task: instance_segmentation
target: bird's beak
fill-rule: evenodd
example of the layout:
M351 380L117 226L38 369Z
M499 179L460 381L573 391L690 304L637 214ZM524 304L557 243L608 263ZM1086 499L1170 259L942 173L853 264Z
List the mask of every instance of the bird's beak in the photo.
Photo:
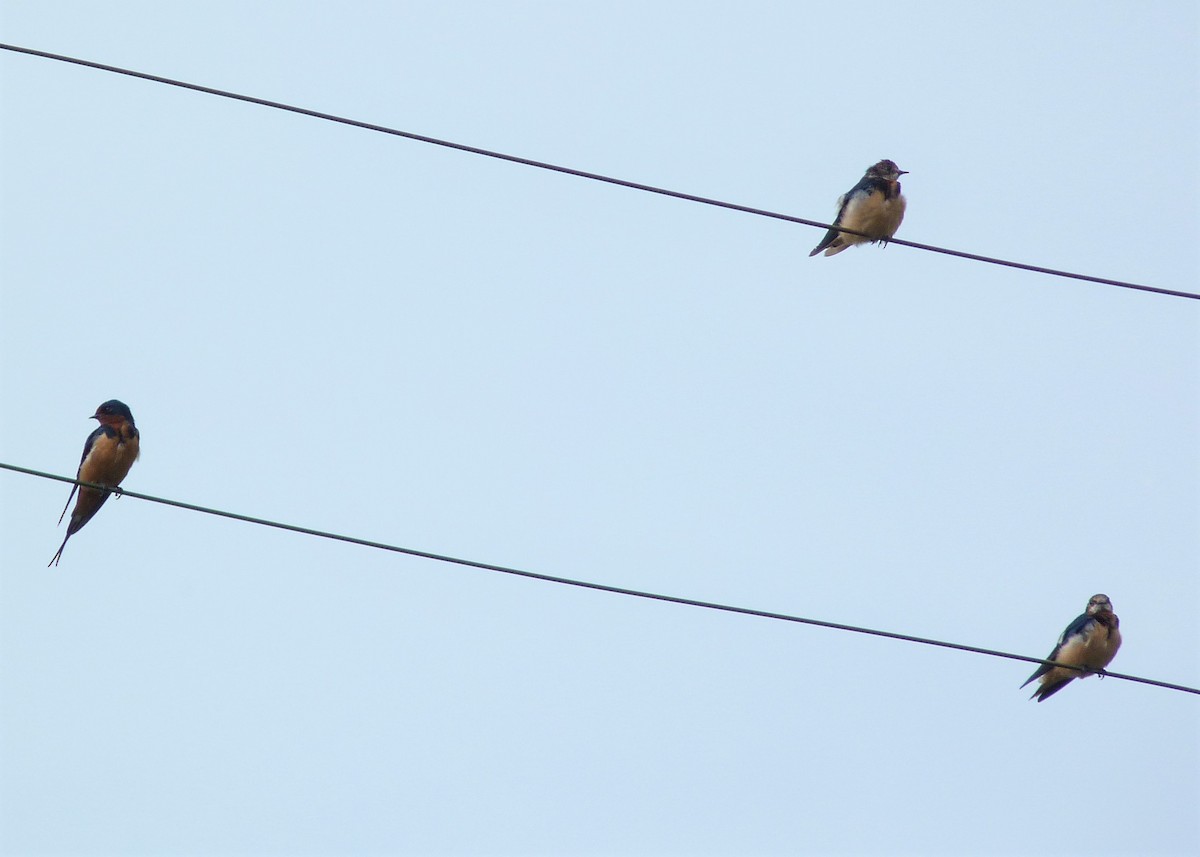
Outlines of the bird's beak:
M902 175L909 174L909 171L899 170L897 174Z

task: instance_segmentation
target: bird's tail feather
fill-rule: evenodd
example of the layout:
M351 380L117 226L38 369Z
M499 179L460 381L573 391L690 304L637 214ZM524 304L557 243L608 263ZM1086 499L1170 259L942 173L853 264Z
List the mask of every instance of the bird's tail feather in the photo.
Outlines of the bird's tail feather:
M68 509L70 507L71 501L79 487L78 484L74 484L72 489L60 518L58 525L61 525L62 521L65 516Z

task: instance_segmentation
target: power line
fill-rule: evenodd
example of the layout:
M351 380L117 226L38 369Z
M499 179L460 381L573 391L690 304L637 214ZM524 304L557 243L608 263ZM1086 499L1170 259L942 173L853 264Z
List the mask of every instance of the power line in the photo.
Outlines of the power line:
M768 611L651 592L541 573L405 547L270 520L105 486L6 463L0 461L0 469L100 490L112 490L120 495L201 513L336 541L462 566L557 584L626 596L850 632L1037 664L1045 664L1085 672L1081 667L1045 659L939 640ZM1101 675L1199 695L1200 689L1141 677L1104 671Z
M492 158L674 198L823 229L834 228L830 224L663 188L440 139L265 99L68 56L12 45L0 43L0 49L82 66L276 109ZM1060 277L1183 298L1200 299L1200 294L1075 273L893 238L890 243L971 260ZM872 237L855 230L840 228L844 232Z

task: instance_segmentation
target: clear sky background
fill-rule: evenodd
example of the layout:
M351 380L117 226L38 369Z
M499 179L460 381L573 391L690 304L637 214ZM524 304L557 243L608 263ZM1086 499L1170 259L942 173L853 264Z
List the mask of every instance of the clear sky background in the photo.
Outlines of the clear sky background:
M2 52L1 461L73 476L95 406L114 396L130 404L144 438L128 489L447 554L583 579L1043 656L1094 592L1111 595L1126 639L1113 670L1199 686L1200 302L1048 277L894 246L809 259L820 230L637 192L52 61ZM1029 664L816 628L583 591L305 537L125 498L108 504L48 571L67 485L0 471L0 844L5 855L1187 854L1200 848L1200 697L1114 679L1079 681L1042 705L1027 701ZM300 3L195 2L0 2L0 40L246 93L455 141L819 220L874 161L889 157L908 171L906 239L1174 289L1200 291L1198 15L1195 3Z

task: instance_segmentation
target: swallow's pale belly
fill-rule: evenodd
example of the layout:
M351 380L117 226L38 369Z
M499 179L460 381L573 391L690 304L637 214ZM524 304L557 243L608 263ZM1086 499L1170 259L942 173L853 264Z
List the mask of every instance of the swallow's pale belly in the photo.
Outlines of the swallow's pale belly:
M876 192L868 196L860 197L850 200L843 215L840 226L867 233L870 237L842 233L842 239L847 244L856 244L868 241L887 239L893 236L900 226L904 216L906 201L903 195L889 200L881 193Z

